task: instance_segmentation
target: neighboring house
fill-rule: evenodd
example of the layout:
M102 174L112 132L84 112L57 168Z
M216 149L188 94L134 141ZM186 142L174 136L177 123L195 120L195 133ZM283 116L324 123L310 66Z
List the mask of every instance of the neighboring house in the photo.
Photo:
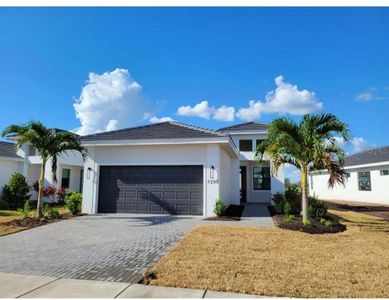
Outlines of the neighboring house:
M9 180L12 174L16 172L23 173L23 159L16 154L16 147L14 143L5 142L0 140L0 197L3 192L3 187Z
M283 191L283 169L274 178L270 174L270 166L267 161L260 165L254 163L255 144L267 136L267 125L262 123L249 123L228 127L215 131L175 122L164 122L155 124L94 134L81 137L82 143L88 150L88 158L84 167L83 213L125 213L129 212L148 213L166 213L211 216L217 199L222 199L227 204L237 204L247 202L259 202L270 203L272 194Z
M328 188L327 182L328 180L328 172L311 172L309 180L310 194L315 193L320 199L327 200L337 200L356 201L383 204L389 205L389 146L368 150L346 157L345 162L345 169L347 173L347 181L345 187L337 185L332 189Z
M37 181L39 180L42 163L41 157L35 148L27 144L23 145L17 151L15 144L6 142L0 142L0 181L1 187L6 183L7 183L13 172L20 172L25 176L28 183L31 186ZM83 167L84 163L81 156L78 152L68 151L58 157L57 164L57 184L54 184L51 171L51 160L46 164L44 184L45 187L54 185L58 188L63 187L68 191L82 191ZM37 193L31 188L31 200L37 200ZM53 128L52 130L53 135L56 132L61 130ZM44 199L45 201L49 201L49 199ZM2 155L8 155L6 157Z

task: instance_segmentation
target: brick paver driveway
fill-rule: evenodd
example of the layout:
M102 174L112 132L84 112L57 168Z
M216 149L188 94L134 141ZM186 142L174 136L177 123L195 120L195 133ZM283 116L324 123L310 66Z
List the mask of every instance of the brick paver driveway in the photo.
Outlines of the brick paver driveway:
M141 279L143 271L156 263L172 245L193 227L201 222L201 218L185 216L152 215L108 214L104 215L87 216L71 219L6 236L0 238L0 270L4 272L43 275L64 278L69 278L127 282L137 282Z

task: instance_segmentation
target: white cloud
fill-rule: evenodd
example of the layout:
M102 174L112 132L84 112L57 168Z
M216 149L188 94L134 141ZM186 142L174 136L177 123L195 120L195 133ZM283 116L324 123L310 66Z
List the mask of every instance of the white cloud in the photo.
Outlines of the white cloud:
M171 117L163 117L159 118L155 116L151 116L153 117L149 118L149 121L152 123L159 123L163 122L174 121Z
M82 90L80 96L73 105L76 113L76 117L80 120L81 126L75 131L79 134L82 135L126 127L143 120L145 115L145 111L151 111L151 106L148 100L144 95L142 91L142 86L134 80L126 69L116 69L110 72L106 72L102 74L90 73L89 78Z
M236 114L239 119L246 121L253 121L259 119L262 112L264 111L263 104L261 101L250 100L249 103L249 107L245 108L240 108Z
M336 143L339 147L343 147L345 144L346 143L343 137L339 136L335 136L334 138L336 142Z
M364 91L357 95L355 99L359 101L368 102L374 100L385 100L386 98L386 96L382 96L382 93L386 91L387 89L387 87L383 87L382 89L378 89L374 87L372 87L368 90Z
M199 103L192 107L190 105L178 107L177 114L182 116L191 117L201 117L199 118L209 119L212 113L213 113L213 109L208 105L208 101L203 101Z
M351 141L352 146L353 144L353 148L352 152L355 153L357 153L368 149L372 147L374 147L374 145L369 143L367 140L362 137L354 137Z
M214 111L213 118L214 119L220 121L233 121L234 119L235 111L234 107L228 107L224 105L221 106Z
M177 114L181 116L192 117L197 117L209 120L211 118L221 121L233 121L234 119L235 110L234 107L228 107L224 105L220 106L218 109L213 106L209 106L209 102L204 100L197 104L192 107L190 105L182 106L177 109Z
M245 121L252 121L258 119L262 113L273 113L297 115L302 115L321 110L323 107L323 103L316 98L315 93L307 90L299 90L298 86L284 81L284 76L279 76L275 78L276 89L267 93L265 97L265 101L255 100L249 100L249 107L245 108L240 108L237 113L237 117Z
M363 101L370 101L374 99L374 89L369 89L371 90L365 91L361 93L356 96L356 100Z

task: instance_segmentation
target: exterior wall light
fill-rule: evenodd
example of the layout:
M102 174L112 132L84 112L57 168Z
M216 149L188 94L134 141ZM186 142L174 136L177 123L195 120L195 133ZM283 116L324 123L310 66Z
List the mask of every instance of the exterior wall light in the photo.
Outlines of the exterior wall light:
M88 167L87 172L87 179L90 179L91 177L92 168Z
M210 178L213 179L214 177L214 171L215 169L213 165L212 165L210 169Z

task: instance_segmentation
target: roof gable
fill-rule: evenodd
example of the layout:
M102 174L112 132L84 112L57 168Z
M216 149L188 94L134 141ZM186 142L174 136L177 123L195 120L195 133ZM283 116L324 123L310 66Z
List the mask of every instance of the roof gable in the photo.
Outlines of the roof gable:
M389 161L389 146L383 146L385 147L376 148L363 151L346 157L345 160L345 166L363 165L366 164L384 162Z
M153 139L169 139L192 138L204 138L221 137L225 136L224 134L211 130L177 122L168 121L160 123L128 128L113 131L98 133L80 137L82 141L101 140L130 140Z
M2 141L0 141L0 156L4 157L13 158L22 158L16 154L17 149L15 144L13 143L6 142Z
M266 130L268 129L268 125L267 123L257 122L246 122L248 123L244 123L226 127L221 128L217 131L222 132L228 132L247 131L261 131Z

